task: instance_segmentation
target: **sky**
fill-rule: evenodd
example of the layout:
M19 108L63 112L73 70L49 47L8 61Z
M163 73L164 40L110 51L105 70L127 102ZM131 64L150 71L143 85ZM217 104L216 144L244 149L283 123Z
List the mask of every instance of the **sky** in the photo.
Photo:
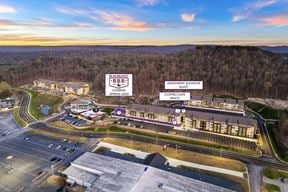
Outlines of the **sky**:
M0 0L0 45L36 45L47 46L70 45L163 45L196 44L241 45L267 45L271 46L282 45L288 45L288 0Z

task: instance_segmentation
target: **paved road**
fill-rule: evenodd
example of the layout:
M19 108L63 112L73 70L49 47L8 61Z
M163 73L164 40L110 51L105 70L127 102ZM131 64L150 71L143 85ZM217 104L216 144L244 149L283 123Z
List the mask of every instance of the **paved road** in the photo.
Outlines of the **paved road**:
M197 145L188 144L180 143L172 141L157 139L156 143L156 136L154 140L154 138L138 135L133 135L120 133L110 133L109 135L110 137L127 139L131 139L147 143L153 143L161 145L169 144L170 147L176 147L176 145L181 146L182 150L192 151L216 156L220 156L240 161L249 164L259 165L263 166L267 166L284 170L288 170L288 165L274 158L275 157L267 156L255 157L244 154L212 148L209 148ZM36 129L44 130L48 132L71 135L76 136L81 136L91 138L98 138L107 137L107 133L100 133L80 131L71 131L59 129L49 126L45 123L41 122L36 122L29 125L31 128ZM19 107L24 109L20 111L27 111L27 105L22 105ZM23 113L23 115L30 115L27 113ZM28 100L30 98L24 97Z
M28 92L22 91L20 93L21 97L20 102L19 106L20 104L19 114L21 118L29 124L30 123L37 122L37 120L29 114L29 109L28 111L29 107L30 99L30 94L26 93Z

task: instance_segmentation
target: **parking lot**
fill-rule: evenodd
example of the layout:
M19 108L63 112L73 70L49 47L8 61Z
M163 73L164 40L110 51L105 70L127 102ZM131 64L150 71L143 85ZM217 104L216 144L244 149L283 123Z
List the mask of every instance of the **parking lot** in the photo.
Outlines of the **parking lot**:
M14 119L12 114L10 113L1 113L0 118L0 140L4 137L12 134L17 132L22 129L16 124L16 123Z
M66 122L72 125L76 126L80 126L86 124L87 122L86 120L80 119L77 117L75 117L71 115L66 114L64 115L60 117L59 116L59 120L65 121Z
M64 139L59 140L37 135L24 133L19 136L5 140L0 142L0 192L13 191L25 191L29 192L56 191L56 187L47 184L46 179L52 174L52 165L54 166L63 159L69 156L81 145Z
M158 124L147 123L147 122L136 121L125 119L121 119L117 121L112 122L117 125L123 125L127 126L132 127L143 129L147 129L152 130L156 132L162 132L166 133L173 130L173 127L171 126L162 125Z
M126 119L122 119L120 120L112 122L116 125L121 125L142 129L146 129L151 130L157 132L168 133L174 135L178 135L187 137L199 140L207 141L226 146L230 147L234 147L251 150L256 150L257 146L258 145L254 142L246 140L242 140L242 139L225 136L202 131L186 131L176 130L172 128L174 127L169 126L153 124L145 122L135 121Z

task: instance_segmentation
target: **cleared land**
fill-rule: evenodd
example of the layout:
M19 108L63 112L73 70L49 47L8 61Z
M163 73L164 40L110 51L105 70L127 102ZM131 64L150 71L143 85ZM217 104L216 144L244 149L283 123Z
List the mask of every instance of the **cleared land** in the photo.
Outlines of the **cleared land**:
M228 159L219 157L212 156L194 152L186 151L179 149L178 148L177 153L175 148L168 148L168 150L164 151L163 150L162 146L151 144L134 141L126 140L124 139L104 138L103 141L113 144L129 148L146 152L150 153L154 153L156 152L160 153L165 156L185 161L211 166L228 169L236 171L246 172L246 166L242 163L238 161Z
M28 90L24 89L27 91L31 94L31 99L29 111L31 115L35 117L37 119L41 119L45 117L41 112L40 109L40 105L45 105L50 107L49 111L49 115L57 112L57 109L60 104L64 102L63 98L56 96L44 93L42 93L32 90Z
M278 186L271 184L263 184L265 185L261 188L261 192L280 192L280 188Z
M148 130L131 128L124 126L115 126L111 125L109 129L110 132L125 132L137 135L141 135L149 137L156 138L157 136L158 139L174 141L181 143L185 143L189 144L198 145L202 146L215 148L229 151L233 151L250 155L255 156L259 155L259 151L246 150L244 149L236 148L225 146L211 142L206 141L196 140L186 137L174 135L165 135L160 133L156 133L153 131ZM97 132L107 132L108 135L108 133L107 128L98 128Z
M54 121L49 123L49 125L55 127L67 130L75 130L75 128L71 125L67 123L64 121L63 121L57 120L59 121Z
M84 143L88 142L88 138L83 137L79 137L67 135L58 134L44 131L40 130L32 130L25 132L31 134L36 134L44 136L51 138L60 139L67 138L67 139L75 142Z
M237 177L221 173L214 172L205 170L199 169L192 167L183 166L179 166L177 167L185 170L194 171L195 171L203 174L212 176L221 178L223 179L232 181L240 183L244 192L249 192L249 188L247 179Z

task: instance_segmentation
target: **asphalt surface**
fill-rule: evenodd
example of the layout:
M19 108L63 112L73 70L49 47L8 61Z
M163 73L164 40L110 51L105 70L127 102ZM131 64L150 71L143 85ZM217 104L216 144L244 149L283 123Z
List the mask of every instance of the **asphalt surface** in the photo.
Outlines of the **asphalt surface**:
M164 140L153 138L137 135L132 135L128 134L118 133L110 133L109 135L110 137L126 139L132 139L136 141L140 141L146 143L154 143L162 146L167 145L174 148L179 145L182 150L192 151L206 154L211 155L225 157L231 159L238 160L245 163L271 167L288 171L288 165L276 159L272 156L264 156L258 157L250 156L245 154L222 150L213 148L209 148L197 145L187 144L172 141ZM47 125L46 123L38 122L30 125L31 128L35 129L39 129L55 133L72 135L77 136L82 136L90 138L98 138L107 137L107 133L94 133L82 131L71 131L58 129ZM22 105L23 111L28 110L27 105ZM23 113L23 115L30 115L27 113ZM271 148L270 144L267 145Z
M257 146L256 142L240 139L234 137L230 137L218 134L211 133L202 131L193 130L189 131L185 131L173 129L173 127L164 125L157 125L150 123L138 121L128 120L119 120L114 122L114 124L118 125L122 125L144 129L146 129L161 133L169 133L173 135L177 135L191 138L196 140L203 141L207 141L218 144L228 147L233 147L251 150L256 150Z
M30 99L30 94L26 93L28 92L22 91L20 93L21 96L19 106L20 104L19 114L21 118L29 124L30 123L37 122L37 120L30 115L28 111Z
M25 134L21 134L20 136L15 137L6 139L1 141L0 144L0 192L14 192L18 191L29 192L49 192L56 191L57 187L50 185L46 182L47 177L51 174L51 165L57 161L52 162L49 158L59 157L57 158L65 157L65 153L62 151L54 149L49 149L46 144L53 142L50 138L39 137L37 136ZM25 140L26 136L31 138L29 140ZM36 179L40 174L44 175Z

